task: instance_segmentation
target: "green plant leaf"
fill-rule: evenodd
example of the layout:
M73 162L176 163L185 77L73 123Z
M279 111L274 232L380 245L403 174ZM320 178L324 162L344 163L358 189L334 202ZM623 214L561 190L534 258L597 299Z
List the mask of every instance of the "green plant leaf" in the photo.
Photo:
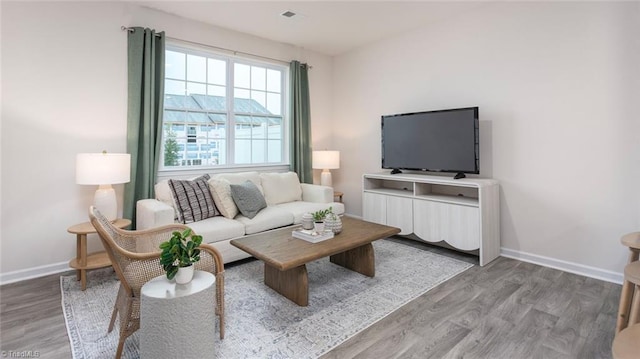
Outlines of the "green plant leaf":
M171 266L167 271L167 277L170 281L171 280L174 278L178 271L178 267L174 266Z

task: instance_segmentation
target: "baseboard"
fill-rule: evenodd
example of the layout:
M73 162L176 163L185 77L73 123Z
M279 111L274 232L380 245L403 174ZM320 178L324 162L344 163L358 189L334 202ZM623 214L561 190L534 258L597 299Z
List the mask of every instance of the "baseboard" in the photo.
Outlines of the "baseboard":
M502 247L501 250L501 256L535 264L572 273L589 277L601 280L618 284L622 284L623 280L623 273L614 272L595 267L580 264L548 257L510 249Z
M0 285L2 285L16 282L30 279L63 272L70 270L69 264L68 260L64 262L57 263L36 267L20 270L4 273L0 273Z
M618 284L622 284L623 280L623 273L615 272L599 268L543 256L510 249L502 247L500 255L505 257L519 260L572 273L589 277ZM58 263L15 271L4 273L0 273L0 285L12 283L25 280L63 272L71 270L67 261ZM357 218L362 218L351 214L344 214L347 216Z

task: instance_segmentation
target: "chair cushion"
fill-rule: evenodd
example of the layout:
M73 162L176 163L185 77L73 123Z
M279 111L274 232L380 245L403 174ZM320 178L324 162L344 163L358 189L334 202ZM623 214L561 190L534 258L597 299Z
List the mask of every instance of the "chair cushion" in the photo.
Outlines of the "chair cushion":
M206 174L193 180L177 180L169 179L168 183L173 195L179 215L179 220L183 223L191 223L219 215L220 214L216 209L208 184L209 175Z
M260 173L261 182L265 199L268 205L274 205L282 203L298 201L302 200L302 191L298 175L294 172L289 172L285 173Z
M253 218L257 215L259 211L267 206L265 199L256 185L251 180L247 180L241 184L230 184L232 198L241 213L246 217Z
M250 219L240 214L235 220L243 224L245 228L245 234L249 235L293 224L293 215L287 211L273 206L269 206L262 210L254 217Z
M233 219L239 212L238 208L233 200L231 193L230 182L223 178L211 178L208 182L213 199L217 208L224 217L229 219Z

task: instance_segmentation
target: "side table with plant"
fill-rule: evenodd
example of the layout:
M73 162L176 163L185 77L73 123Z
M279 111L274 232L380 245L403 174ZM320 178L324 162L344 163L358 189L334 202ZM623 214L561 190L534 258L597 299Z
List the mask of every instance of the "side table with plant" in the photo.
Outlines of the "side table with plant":
M194 268L193 264L200 260L200 250L198 248L202 242L202 236L194 234L191 229L187 229L182 232L177 231L173 232L170 240L160 244L161 254L160 263L166 272L166 276L170 280L175 278L177 284L184 284L188 283L192 280L194 272Z

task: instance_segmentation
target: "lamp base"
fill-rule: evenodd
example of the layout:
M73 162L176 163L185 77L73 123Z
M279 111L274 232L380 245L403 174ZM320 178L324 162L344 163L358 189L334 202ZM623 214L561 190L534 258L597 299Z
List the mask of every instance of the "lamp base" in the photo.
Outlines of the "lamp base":
M115 191L111 185L100 185L96 191L94 197L94 206L110 221L114 221L117 217L117 204L116 195Z
M321 173L321 185L324 186L332 187L332 176L331 172L327 169L324 169Z

